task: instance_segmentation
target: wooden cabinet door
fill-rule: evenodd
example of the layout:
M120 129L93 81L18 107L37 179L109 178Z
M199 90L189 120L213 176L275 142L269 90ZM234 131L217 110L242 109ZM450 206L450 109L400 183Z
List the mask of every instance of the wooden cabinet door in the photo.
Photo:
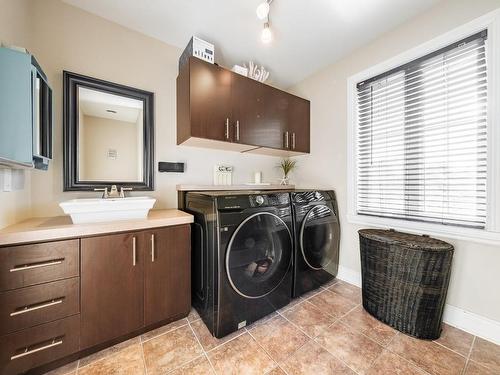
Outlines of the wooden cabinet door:
M131 233L126 233L81 239L81 348L85 349L121 336L141 328L144 324L143 309L144 268L143 261L144 257L140 250L142 245L143 234Z
M290 134L289 147L291 151L303 152L310 153L310 102L307 100L293 95L289 95L289 130Z
M230 71L205 62L196 58L190 58L189 62L190 66L189 76L190 84L189 88L191 136L223 141L229 141L231 137L230 131L231 111L231 79L232 75Z
M236 135L235 141L245 144L281 149L284 145L284 136L288 127L287 123L288 119L287 113L288 109L288 95L285 93L272 87L251 79L234 74L232 88L232 107L233 119L232 124L239 126L235 130L237 136L239 129L239 140Z
M190 225L180 225L152 230L145 233L145 237L147 242L144 261L145 265L145 320L146 326L176 316L185 315L189 313L191 301L191 248Z

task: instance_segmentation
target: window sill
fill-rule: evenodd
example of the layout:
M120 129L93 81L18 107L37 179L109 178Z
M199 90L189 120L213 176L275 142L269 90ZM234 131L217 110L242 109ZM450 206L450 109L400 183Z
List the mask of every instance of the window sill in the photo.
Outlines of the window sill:
M435 237L467 241L497 246L500 245L500 233L486 230L442 225L430 223L408 221L397 219L393 219L350 214L346 216L350 224L364 225L373 227L392 228L399 231L403 231L416 234L426 234Z

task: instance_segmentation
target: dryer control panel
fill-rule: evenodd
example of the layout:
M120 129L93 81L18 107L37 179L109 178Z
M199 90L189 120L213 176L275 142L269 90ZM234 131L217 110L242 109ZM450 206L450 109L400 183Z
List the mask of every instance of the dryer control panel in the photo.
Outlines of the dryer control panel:
M223 196L217 196L217 208L220 210L227 210L242 209L260 207L268 207L285 205L289 205L290 202L289 193L266 193L262 194L239 194Z

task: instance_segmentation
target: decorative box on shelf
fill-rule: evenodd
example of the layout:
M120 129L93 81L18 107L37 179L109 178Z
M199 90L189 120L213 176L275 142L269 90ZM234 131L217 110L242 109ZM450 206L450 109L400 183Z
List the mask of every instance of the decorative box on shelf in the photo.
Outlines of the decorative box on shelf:
M232 176L233 168L232 166L222 165L218 165L214 166L214 185L232 185Z
M190 56L193 56L212 64L214 64L215 52L214 45L195 36L193 36L184 50L179 60L179 71L187 62Z

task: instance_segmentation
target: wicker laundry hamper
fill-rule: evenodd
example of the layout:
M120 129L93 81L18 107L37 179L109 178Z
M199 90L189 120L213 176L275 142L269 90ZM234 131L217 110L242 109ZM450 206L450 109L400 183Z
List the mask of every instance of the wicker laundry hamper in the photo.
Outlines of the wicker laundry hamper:
M364 308L372 315L383 322L406 334L423 339L436 339L440 336L443 311L449 282L452 258L454 250L453 246L445 242L425 236L421 236L389 230L364 229L359 231L361 256L362 276L362 296Z

